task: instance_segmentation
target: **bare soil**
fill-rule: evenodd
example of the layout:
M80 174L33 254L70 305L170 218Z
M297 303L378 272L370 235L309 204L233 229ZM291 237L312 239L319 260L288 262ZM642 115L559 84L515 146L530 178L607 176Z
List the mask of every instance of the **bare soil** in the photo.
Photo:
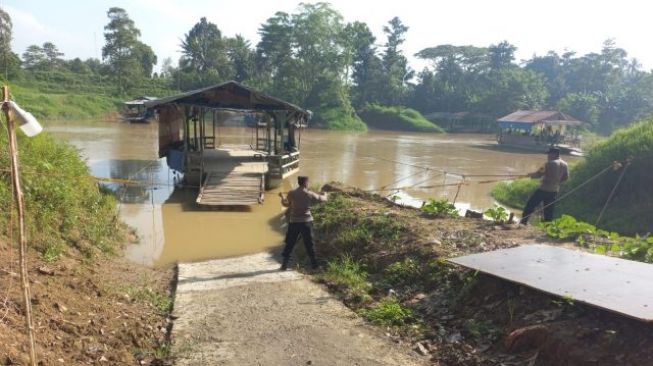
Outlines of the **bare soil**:
M100 256L91 260L76 253L71 249L65 257L52 263L45 263L35 251L28 250L28 268L31 287L38 365L159 365L166 364L169 321L164 307L173 274L171 269L153 269L141 267L118 257ZM18 251L7 244L6 240L0 238L0 345L0 365L25 365L29 363L18 266Z
M574 244L552 241L538 228L496 224L479 219L426 217L417 209L397 206L380 197L335 184L328 188L352 201L349 209L358 217L388 216L406 228L395 247L389 248L377 244L374 240L364 248L354 249L353 256L364 264L370 273L370 281L374 287L371 293L375 301L388 295L385 267L410 256L422 264L438 262L444 264L438 269L426 268L415 278L392 285L392 290L403 305L411 309L415 314L412 325L419 324L424 328L422 332L409 331L410 327L394 328L394 335L430 360L435 365L653 365L653 329L650 325L565 299L552 296L489 276L444 263L442 259L454 256L532 243L540 243L578 248ZM325 232L317 232L322 257L330 259L343 253L337 245L338 228ZM356 302L344 296L345 303L356 310L369 305ZM342 290L326 283L331 290L342 295Z

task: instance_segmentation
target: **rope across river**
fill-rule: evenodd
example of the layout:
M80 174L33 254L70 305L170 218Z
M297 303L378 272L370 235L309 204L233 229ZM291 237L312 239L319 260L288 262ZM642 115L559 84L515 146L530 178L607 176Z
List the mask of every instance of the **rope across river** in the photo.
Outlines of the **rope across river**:
M410 174L380 188L374 189L362 190L370 193L399 191L409 189L428 189L435 188L458 187L453 202L455 203L462 187L472 184L487 184L513 180L519 178L526 178L530 175L502 174L466 174L450 172L446 170L419 165L382 157L358 154L359 156L398 164L412 167L420 169L430 175L435 171L444 175L444 180L443 184L429 185L419 185L435 179L431 176L411 185L390 187L400 182L419 174L419 172ZM531 214L524 217L527 218L565 199L569 196L609 171L614 170L623 169L599 214L595 224L599 223L604 213L615 194L625 174L627 167L631 164L632 158L622 162L615 161L605 168L555 199L554 201L535 210ZM457 176L462 180L456 183L446 183L446 179L447 175ZM498 179L478 180L467 180L476 177L495 177Z

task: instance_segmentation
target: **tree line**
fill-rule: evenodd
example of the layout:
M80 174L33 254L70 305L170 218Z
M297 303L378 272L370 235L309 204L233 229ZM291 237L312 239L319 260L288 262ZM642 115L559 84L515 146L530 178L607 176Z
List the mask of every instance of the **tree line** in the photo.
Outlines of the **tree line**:
M70 74L83 77L83 83L101 83L120 95L130 95L148 85L171 92L198 88L230 80L236 80L312 110L317 123L336 128L357 128L363 125L356 112L370 105L411 107L426 115L436 112L468 112L494 119L518 109L553 109L563 111L585 122L596 131L607 132L653 113L653 76L611 40L605 41L600 51L581 55L569 51L559 54L553 51L519 62L515 58L516 46L504 41L484 47L465 45L439 45L421 50L414 56L429 61L429 66L418 72L411 68L401 48L410 29L397 16L386 23L381 40L377 39L366 24L358 21L345 22L341 14L327 3L303 4L291 13L277 12L259 26L260 41L255 45L240 35L225 36L215 24L202 17L182 38L180 48L182 55L179 60L163 59L159 73L153 71L158 58L151 48L140 40L140 31L123 8L109 8L102 59L64 60L63 55L52 42L29 46L20 57L10 50L11 21L5 12L0 12L0 61L6 76L43 79Z

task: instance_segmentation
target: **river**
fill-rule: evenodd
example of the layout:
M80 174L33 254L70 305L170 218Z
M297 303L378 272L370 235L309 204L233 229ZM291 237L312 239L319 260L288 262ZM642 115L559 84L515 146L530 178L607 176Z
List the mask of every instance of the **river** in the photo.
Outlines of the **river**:
M109 185L117 192L120 213L124 221L138 231L139 243L126 248L126 256L133 261L150 266L159 266L181 261L193 261L247 254L280 246L283 240L282 207L277 196L278 190L268 191L263 204L240 210L218 211L198 210L195 206L196 190L175 187L176 178L174 172L168 169L164 159L157 159L158 129L157 124L134 124L100 121L57 121L47 124L45 130L77 147L87 162L94 176L136 180L140 185ZM536 170L545 160L545 155L498 149L492 135L454 134L441 135L382 131L371 131L363 134L309 129L301 133L301 174L310 176L312 184L338 181L367 190L402 186L404 193L417 199L446 198L452 201L458 192L457 202L479 210L491 207L494 203L489 194L492 184L470 184L456 187L464 175L522 174ZM220 128L221 143L249 143L251 138L249 129ZM294 186L295 180L292 176L280 189L287 190ZM493 177L466 177L467 180L491 180ZM428 171L419 167L428 167L434 170Z

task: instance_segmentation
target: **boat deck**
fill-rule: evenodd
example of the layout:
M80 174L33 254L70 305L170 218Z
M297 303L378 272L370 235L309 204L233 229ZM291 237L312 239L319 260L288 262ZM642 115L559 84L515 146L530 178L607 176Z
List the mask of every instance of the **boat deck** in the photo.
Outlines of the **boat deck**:
M196 201L199 206L247 206L262 203L264 198L265 176L268 170L268 164L262 160L262 155L246 146L231 145L212 150L204 150L204 172L206 176L202 184Z

